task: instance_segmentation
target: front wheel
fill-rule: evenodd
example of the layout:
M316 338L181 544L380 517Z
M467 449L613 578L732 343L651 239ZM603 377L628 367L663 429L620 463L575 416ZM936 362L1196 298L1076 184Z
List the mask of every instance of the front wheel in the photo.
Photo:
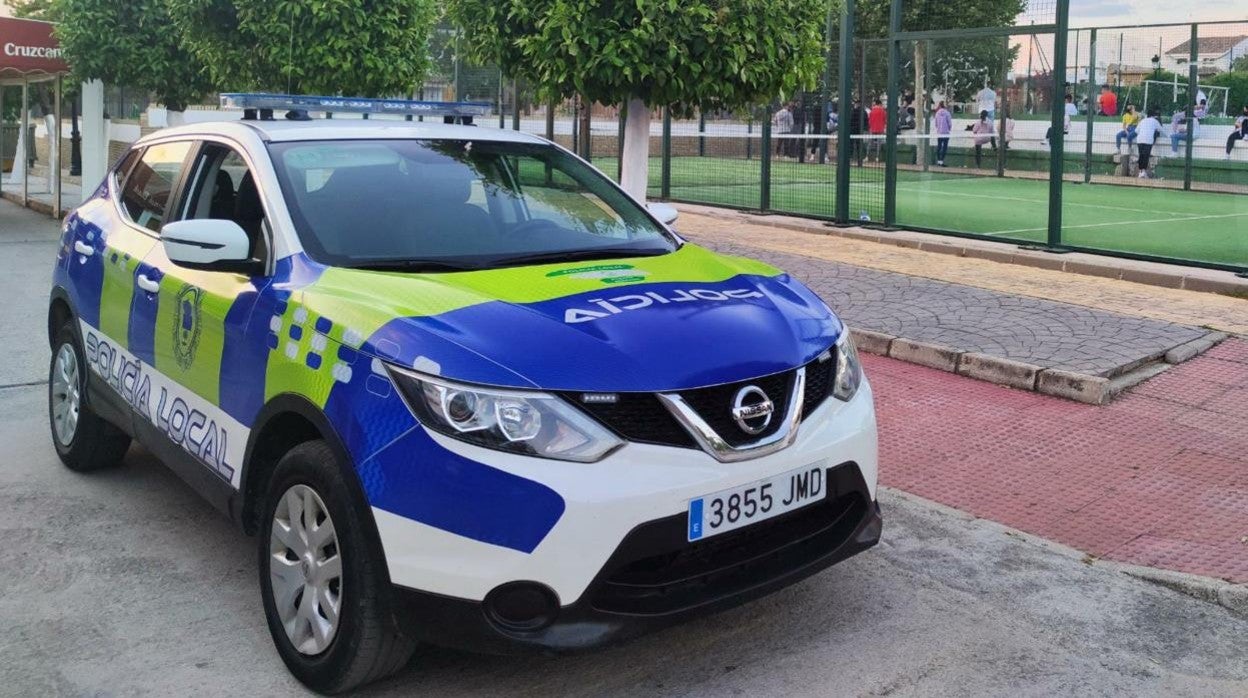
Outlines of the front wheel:
M120 463L129 447L131 439L125 432L92 412L87 399L87 369L73 329L73 321L64 324L58 332L49 371L48 391L49 417L53 443L59 458L71 470L82 472L111 467Z
M324 693L342 692L389 675L405 665L415 645L398 632L387 612L389 588L378 562L369 556L363 507L352 500L333 451L322 441L311 441L295 447L280 460L267 489L262 530L258 536L260 585L267 620L275 645L291 673L311 689Z

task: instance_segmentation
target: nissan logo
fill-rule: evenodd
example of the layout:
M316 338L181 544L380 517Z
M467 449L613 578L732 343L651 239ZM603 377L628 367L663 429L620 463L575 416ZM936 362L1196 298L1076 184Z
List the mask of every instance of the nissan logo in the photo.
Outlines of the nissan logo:
M758 386L749 385L740 389L735 396L732 412L733 419L742 431L748 434L755 435L764 431L770 424L774 411L774 404Z

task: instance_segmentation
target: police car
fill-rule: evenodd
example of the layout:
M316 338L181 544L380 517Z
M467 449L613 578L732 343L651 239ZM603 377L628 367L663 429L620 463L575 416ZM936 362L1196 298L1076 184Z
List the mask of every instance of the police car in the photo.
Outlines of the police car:
M68 216L56 261L48 320L52 354L48 397L52 442L64 465L79 472L117 465L133 440L141 443L247 532L256 535L262 603L278 654L297 678L319 692L339 692L394 672L421 641L488 652L567 651L594 647L737 604L789 585L877 543L882 525L876 500L877 440L872 395L847 330L830 309L798 280L764 263L718 254L680 239L669 227L677 212L662 204L643 207L591 166L541 137L468 125L380 119L271 118L286 101L266 97L245 119L167 128L135 143L86 202ZM320 111L404 111L462 121L464 106L355 100Z

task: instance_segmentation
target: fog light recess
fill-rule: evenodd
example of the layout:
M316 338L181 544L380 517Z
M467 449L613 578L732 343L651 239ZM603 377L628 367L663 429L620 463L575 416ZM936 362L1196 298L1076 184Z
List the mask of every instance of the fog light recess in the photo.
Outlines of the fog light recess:
M506 583L495 588L486 596L483 605L485 613L490 622L502 629L510 631L530 632L542 629L554 622L560 609L557 595L547 586L535 582L519 581Z

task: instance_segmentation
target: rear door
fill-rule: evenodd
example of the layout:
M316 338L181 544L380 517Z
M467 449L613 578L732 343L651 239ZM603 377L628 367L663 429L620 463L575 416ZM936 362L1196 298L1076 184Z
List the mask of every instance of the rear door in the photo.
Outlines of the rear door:
M97 200L93 205L84 207L70 222L72 252L68 272L70 292L81 322L84 350L97 380L112 389L92 393L118 407L136 407L141 400L143 370L138 359L150 364L151 351L144 352L144 337L137 335L133 315L143 295L139 287L142 280L141 262L157 244L156 234L168 214L173 193L190 150L190 141L135 148L113 174L116 193L110 200Z

